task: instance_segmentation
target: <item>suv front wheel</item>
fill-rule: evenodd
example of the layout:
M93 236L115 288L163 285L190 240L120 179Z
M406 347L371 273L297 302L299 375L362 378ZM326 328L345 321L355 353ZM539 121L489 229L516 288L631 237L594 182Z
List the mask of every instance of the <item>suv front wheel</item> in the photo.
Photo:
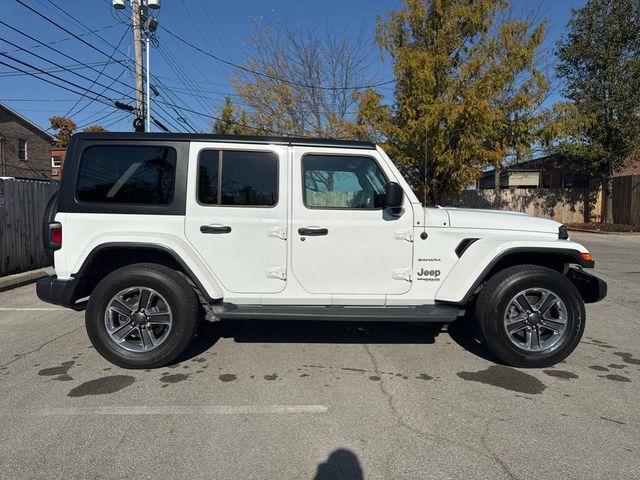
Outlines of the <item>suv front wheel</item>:
M554 270L534 265L518 265L498 272L486 282L478 297L476 305L476 316L480 340L490 352L506 363L516 367L548 367L565 359L576 347L580 341L585 327L585 310L583 300L578 290L568 278Z
M95 288L90 297L86 312L85 319L88 335L96 350L109 361L123 368L151 368L163 366L176 359L190 344L195 334L199 316L199 305L194 291L178 272L163 266L154 264L134 264L116 270L105 277Z

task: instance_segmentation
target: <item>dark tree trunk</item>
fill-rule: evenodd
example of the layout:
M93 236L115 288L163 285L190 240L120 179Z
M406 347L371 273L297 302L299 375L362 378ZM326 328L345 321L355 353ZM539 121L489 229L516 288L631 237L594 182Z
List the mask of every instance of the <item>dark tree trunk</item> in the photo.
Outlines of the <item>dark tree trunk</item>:
M612 176L608 175L602 179L603 196L603 201L601 223L613 224L613 183Z
M494 172L494 193L495 191L494 208L499 209L501 205L501 170L500 166L496 166Z

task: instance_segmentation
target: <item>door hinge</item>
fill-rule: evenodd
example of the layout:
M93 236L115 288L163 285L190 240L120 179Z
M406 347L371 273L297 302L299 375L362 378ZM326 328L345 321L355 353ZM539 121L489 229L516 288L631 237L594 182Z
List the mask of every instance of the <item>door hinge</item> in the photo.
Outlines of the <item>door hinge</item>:
M286 280L286 267L269 267L266 271L266 276L267 278L271 278L283 280Z
M401 280L411 282L411 268L403 268L399 269L393 269L392 272L392 278L395 280Z
M270 237L279 238L283 240L287 240L287 233L285 228L283 227L270 227L268 230L268 236Z
M394 238L400 240L404 240L409 242L413 242L413 229L404 229L402 230L398 230L394 231Z

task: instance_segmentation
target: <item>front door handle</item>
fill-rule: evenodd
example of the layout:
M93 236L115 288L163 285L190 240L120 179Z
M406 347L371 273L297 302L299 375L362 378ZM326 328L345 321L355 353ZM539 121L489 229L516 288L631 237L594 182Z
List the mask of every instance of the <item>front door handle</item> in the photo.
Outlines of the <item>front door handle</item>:
M210 234L223 234L230 233L232 230L230 226L214 224L215 225L202 225L200 228L201 233Z
M309 227L305 228L300 228L298 229L298 233L302 236L323 236L328 234L328 230L327 228L315 227Z

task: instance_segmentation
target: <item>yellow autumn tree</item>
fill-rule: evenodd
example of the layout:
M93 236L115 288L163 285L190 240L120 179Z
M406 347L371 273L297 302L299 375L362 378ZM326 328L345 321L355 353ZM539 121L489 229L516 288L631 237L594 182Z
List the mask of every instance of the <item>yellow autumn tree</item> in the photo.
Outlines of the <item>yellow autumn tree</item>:
M376 41L393 62L396 83L393 105L387 108L370 93L362 95L356 128L358 134L373 126L379 129L377 136L385 139L388 152L416 190L427 202L436 203L470 185L487 165L499 166L509 151L531 143L540 130L535 112L543 101L547 85L542 75L535 68L533 59L544 35L544 24L534 28L526 21L505 19L503 14L509 3L499 0L404 0L403 7L378 20Z

